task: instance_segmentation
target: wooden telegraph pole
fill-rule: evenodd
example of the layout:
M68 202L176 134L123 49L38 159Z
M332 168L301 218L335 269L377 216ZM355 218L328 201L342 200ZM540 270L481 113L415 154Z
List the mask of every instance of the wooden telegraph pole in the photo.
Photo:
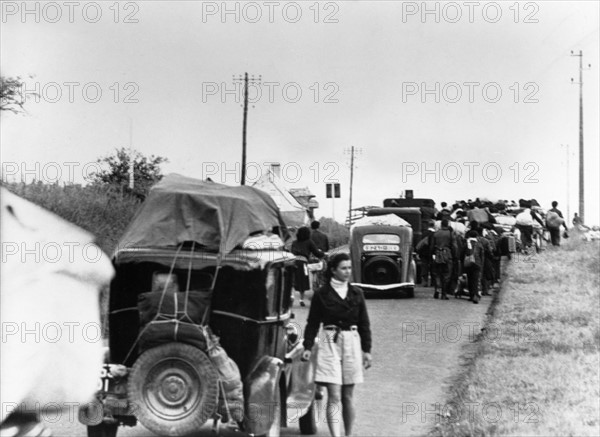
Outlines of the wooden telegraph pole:
M353 186L354 160L356 154L362 153L362 149L356 149L353 145L351 148L344 151L350 154L350 176L349 197L348 220L349 223L351 223L352 215L352 208Z
M583 83L583 54L581 49L577 55L571 50L571 56L575 56L580 58L579 65L579 81L578 83L580 88L579 109L579 216L582 222L585 223L584 218L584 151L583 128L583 95L582 91ZM573 77L570 82L575 83ZM587 67L592 67L589 63Z
M245 185L246 173L246 150L247 124L248 102L248 83L256 84L256 83L260 84L262 78L260 75L256 80L253 75L252 78L249 80L247 71L242 78L241 74L237 80L234 76L233 82L242 82L244 89L243 119L243 127L242 150L241 177L241 185Z

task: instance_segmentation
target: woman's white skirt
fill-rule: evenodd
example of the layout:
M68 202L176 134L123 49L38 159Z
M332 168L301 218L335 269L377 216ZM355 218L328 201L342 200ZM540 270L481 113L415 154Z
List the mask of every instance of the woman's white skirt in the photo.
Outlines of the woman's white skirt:
M320 383L331 383L341 385L348 385L362 383L364 379L363 376L363 360L360 335L355 327L351 330L338 332L336 342L336 331L323 329L320 334L317 351L317 363L315 377L315 382Z

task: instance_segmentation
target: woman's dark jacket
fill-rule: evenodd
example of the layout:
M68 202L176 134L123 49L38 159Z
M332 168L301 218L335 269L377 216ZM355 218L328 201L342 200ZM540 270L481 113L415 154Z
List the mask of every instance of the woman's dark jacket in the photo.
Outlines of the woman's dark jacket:
M295 255L304 256L308 260L312 254L318 258L323 258L324 254L321 250L320 251L312 240L308 239L309 240L299 241L297 240L293 242L291 248L291 252Z
M303 345L305 349L310 350L314 344L321 322L324 326L331 325L335 325L344 330L349 329L352 325L356 325L361 339L361 347L364 352L371 352L371 336L370 323L368 315L364 296L361 289L349 284L346 299L342 299L338 293L334 290L329 283L317 291L313 296L309 313L307 326L305 332Z

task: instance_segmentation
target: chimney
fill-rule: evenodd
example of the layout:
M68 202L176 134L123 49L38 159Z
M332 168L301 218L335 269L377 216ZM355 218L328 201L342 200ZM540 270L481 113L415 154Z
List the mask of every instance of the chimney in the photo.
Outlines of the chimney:
M270 167L271 171L275 177L280 178L281 165L277 162L272 162L274 163L270 163Z

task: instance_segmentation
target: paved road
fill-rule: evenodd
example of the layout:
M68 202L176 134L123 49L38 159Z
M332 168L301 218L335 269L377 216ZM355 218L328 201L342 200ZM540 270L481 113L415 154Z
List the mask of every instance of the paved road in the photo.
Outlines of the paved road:
M465 299L460 300L452 298L448 301L434 300L431 289L416 289L415 299L371 299L367 300L373 332L373 367L367 371L366 382L356 387L357 419L355 430L356 436L424 436L435 421L437 412L443 412L441 407L435 408L435 403L443 403L445 387L459 370L459 358L462 347L472 341L483 325L485 313L491 301L490 297L484 297L479 305L475 305ZM58 423L47 423L56 436L84 437L86 431L82 425L64 415ZM143 437L154 435L140 426L133 428L120 428L118 436ZM295 321L304 326L307 314L307 308L297 308ZM322 409L319 424L319 436L329 436ZM281 433L285 436L299 435L298 426L293 423Z

